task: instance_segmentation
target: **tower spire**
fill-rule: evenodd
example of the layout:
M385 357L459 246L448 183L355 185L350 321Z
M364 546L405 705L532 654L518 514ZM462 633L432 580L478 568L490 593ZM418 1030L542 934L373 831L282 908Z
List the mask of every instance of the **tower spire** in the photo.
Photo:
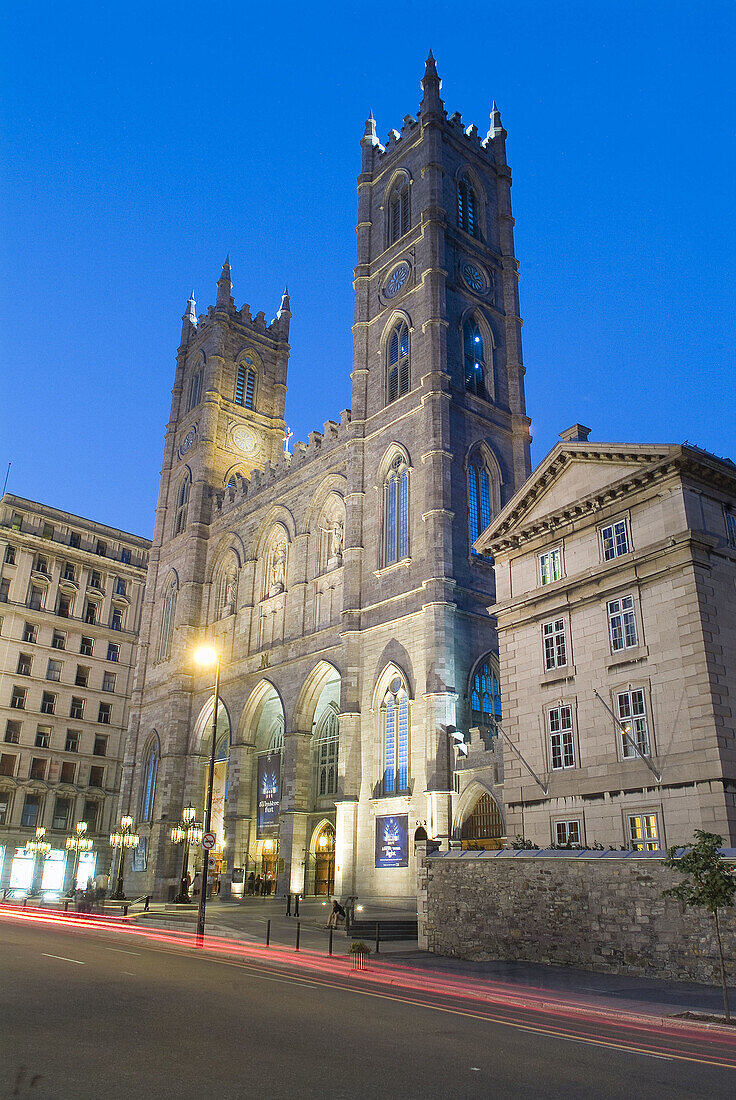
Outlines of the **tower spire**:
M222 267L222 272L217 284L217 293L216 308L227 309L234 308L234 303L231 292L232 292L231 271L228 253Z
M432 111L442 111L444 107L440 94L442 83L438 75L434 56L431 49L425 64L425 72L421 84L423 95L419 109L425 114Z
M182 331L181 342L182 346L186 346L192 332L197 326L195 293L193 289L187 303L187 308L182 318Z

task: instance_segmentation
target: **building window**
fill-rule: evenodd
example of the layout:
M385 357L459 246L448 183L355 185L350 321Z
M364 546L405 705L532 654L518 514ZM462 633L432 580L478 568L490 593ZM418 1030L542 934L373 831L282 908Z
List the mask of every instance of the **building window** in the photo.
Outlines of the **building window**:
M111 724L112 703L100 702L99 706L97 722L101 724Z
M477 323L471 318L465 321L463 328L464 373L466 390L480 397L487 397L486 370L483 336Z
M37 727L35 741L35 747L46 749L50 747L52 728L51 726L43 725L38 725Z
M314 750L316 773L316 791L318 797L331 796L337 793L339 738L339 726L337 712L331 708L322 716L315 735Z
M634 747L635 744L641 755L646 756L650 755L650 743L644 693L643 689L634 689L616 694L617 713L622 729L620 730L622 754L624 758L632 758L638 755Z
M600 532L602 551L604 561L608 561L629 553L630 549L626 521L621 520L601 528Z
M7 544L5 550L4 558L5 564L12 565L16 565L16 547L10 544Z
M581 844L581 823L579 819L571 819L573 820L555 821L555 843L562 846L577 845Z
M77 764L73 762L66 761L61 764L60 777L60 782L64 783L75 784Z
M82 636L80 644L80 655L89 656L93 656L93 641L92 637Z
M408 181L405 180L393 189L389 201L389 244L393 244L410 229L410 198Z
M52 523L44 522L42 529L42 538L50 540L54 538L54 527Z
M84 710L85 702L84 698L78 697L72 697L70 707L70 718L77 720L82 720L84 715Z
M384 697L381 713L383 732L384 764L383 793L388 795L408 790L408 752L409 728L408 697L400 678L395 677Z
M542 625L545 670L549 670L567 665L567 653L565 624L564 619L560 618Z
M89 674L90 670L88 666L77 665L75 679L75 686L88 687Z
M639 814L629 815L628 819L629 831L629 846L636 851L660 851L660 844L657 814L651 813Z
M725 518L727 534L727 539L729 547L736 549L736 512L729 510L725 511Z
M201 399L202 381L202 368L200 367L191 375L187 405L187 411L190 411L198 405Z
M186 525L189 495L190 491L190 480L188 474L183 478L178 491L176 501L173 536L180 534L184 529Z
M539 566L540 584L543 586L554 582L560 580L562 576L561 557L561 548L558 547L539 555Z
M13 513L12 518L11 524L12 530L17 531L21 531L22 527L22 515L18 513Z
M0 791L0 825L5 825L9 822L11 797L9 792L5 791Z
M409 332L407 324L401 320L395 327L388 342L387 383L387 403L390 403L409 392Z
M56 612L58 616L66 618L71 617L73 604L73 599L69 596L59 592Z
M608 613L610 641L612 653L639 646L634 608L633 597L628 595L607 603Z
M114 591L115 595L123 596L125 597L127 593L127 587L126 580L118 576L115 581L115 586Z
M52 640L51 644L54 649L63 651L66 647L66 633L54 629L52 636Z
M26 795L21 815L21 827L28 828L36 828L39 820L41 804L41 800L39 796L33 795Z
M80 735L79 731L67 730L65 744L65 752L78 752L79 750Z
M78 532L70 531L69 539L69 543L70 547L75 548L80 548L81 544L81 536Z
M164 595L159 633L159 650L158 657L160 661L170 658L173 632L177 593L177 581L172 577L165 591Z
M44 758L32 758L30 767L29 778L33 780L44 780L46 775L47 760Z
M52 820L52 829L57 830L63 830L67 829L71 810L71 800L67 798L56 796Z
M9 599L10 578L2 578L0 581L0 603L7 603ZM30 599L29 600L29 606L31 606Z
M64 580L75 582L76 578L76 572L74 564L69 562L64 562L63 571L62 575Z
M32 656L21 652L18 656L17 667L17 675L31 676L32 660Z
M49 659L47 665L46 680L54 682L61 682L62 662L54 659Z
M124 629L124 622L125 614L123 609L119 608L113 608L110 623L111 630L120 631Z
M237 370L235 392L235 403L249 409L254 409L254 401L256 377L254 370L250 367L244 364L240 364ZM246 364L251 361L246 360Z
M93 755L105 757L107 754L108 737L104 736L95 736L93 748Z
M17 756L8 754L0 754L0 775L8 777L13 777L15 774L16 765L18 758Z
M471 554L481 556L474 548L474 543L481 533L491 523L492 513L490 475L486 466L478 458L468 466L468 493Z
M98 818L101 804L94 800L85 800L84 807L84 815L83 819L87 822L88 828L88 832L92 833L96 831L98 823Z
M408 557L409 551L408 524L408 507L409 471L404 459L400 454L392 460L391 468L384 484L384 564L388 565Z
M119 662L120 650L120 645L117 643L108 643L107 658L108 661Z
M572 709L570 705L560 705L548 711L548 726L550 741L551 767L555 770L565 769L575 767L575 755L573 738L572 715Z
M13 686L10 701L10 707L13 709L25 709L26 699L26 688L18 686Z
M19 743L22 724L20 721L14 720L7 720L4 739L6 743L17 744Z
M95 625L97 618L97 607L91 600L87 600L85 607L84 618L84 622L89 625Z
M34 566L35 571L45 576L50 576L50 572L47 557L43 555L36 555Z
M97 539L95 549L95 553L99 556L105 557L107 554L107 543L101 539Z
M36 644L37 640L37 625L25 621L22 639L24 643Z
M150 748L145 761L141 794L141 812L140 816L142 821L151 821L153 817L157 773L159 756L158 747L154 744Z
M52 715L55 713L56 695L50 692L42 692L41 713Z
M121 548L121 557L120 559L123 564L129 564L131 560L131 553L130 549L126 548Z
M102 788L104 785L104 767L95 766L91 766L89 776L89 785L95 787Z
M116 674L108 671L103 672L102 690L106 692L114 692L116 683Z
M32 583L30 587L28 599L28 607L32 610L43 610L45 592L45 588Z
M88 585L98 591L104 591L100 572L96 570L91 570L89 577Z
M477 727L489 727L495 731L495 723L501 721L502 711L499 682L496 672L492 668L486 660L474 674L471 692L471 709L473 725Z
M474 189L466 177L462 177L458 183L457 198L457 222L459 227L472 236L476 236L477 221L476 210L476 198Z

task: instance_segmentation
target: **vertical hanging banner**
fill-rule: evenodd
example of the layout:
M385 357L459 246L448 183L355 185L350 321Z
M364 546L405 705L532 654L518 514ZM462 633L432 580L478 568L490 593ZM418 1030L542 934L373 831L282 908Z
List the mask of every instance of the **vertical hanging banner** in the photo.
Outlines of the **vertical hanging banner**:
M258 757L257 770L257 836L273 834L273 827L278 826L280 802L281 752Z
M401 815L381 816L376 818L375 853L375 868L396 868L408 866L408 814Z

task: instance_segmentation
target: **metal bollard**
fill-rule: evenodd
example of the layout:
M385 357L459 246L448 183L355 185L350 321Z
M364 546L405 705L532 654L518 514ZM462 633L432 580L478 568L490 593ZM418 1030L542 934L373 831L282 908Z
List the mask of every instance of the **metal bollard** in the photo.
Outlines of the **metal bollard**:
M150 895L145 897L144 907L144 911L147 912L149 911L149 907L151 898Z
M328 952L331 957L333 954L333 928L334 927L330 926L329 933L329 950Z
M290 892L286 896L286 911L285 916L291 916L291 898L292 896Z
M266 946L270 946L270 942L271 920L269 919L267 920L266 937Z
M295 915L298 919L299 915L299 900L300 896L298 892L295 895Z
M298 951L300 950L300 921L297 921L296 932L296 943L295 950Z
M380 925L378 921L376 923L375 942L375 946L376 954L378 954L380 950Z

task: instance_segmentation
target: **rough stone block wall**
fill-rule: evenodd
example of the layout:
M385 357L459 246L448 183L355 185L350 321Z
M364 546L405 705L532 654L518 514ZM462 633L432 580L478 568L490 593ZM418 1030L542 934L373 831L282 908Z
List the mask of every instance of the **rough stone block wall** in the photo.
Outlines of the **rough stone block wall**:
M659 858L582 858L578 856L492 856L454 855L432 856L419 860L418 891L419 945L438 954L474 960L502 959L571 966L594 970L714 984L720 981L716 938L712 918L705 911L684 910L678 900L662 897L663 890L682 881L682 877L664 866ZM732 977L736 976L736 908L720 914L725 957Z

